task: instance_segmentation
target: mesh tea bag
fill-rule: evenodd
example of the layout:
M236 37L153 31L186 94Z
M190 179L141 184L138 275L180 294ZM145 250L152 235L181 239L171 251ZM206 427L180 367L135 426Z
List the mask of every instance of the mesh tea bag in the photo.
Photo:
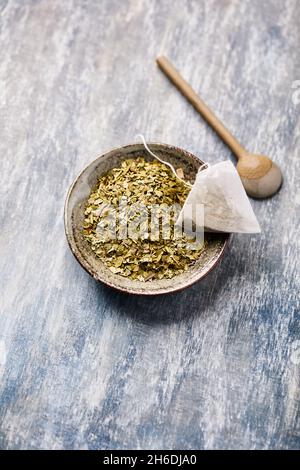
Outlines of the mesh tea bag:
M195 181L176 222L176 225L188 227L188 233L194 225L196 231L202 232L204 228L211 231L245 233L260 233L261 230L237 171L235 167L230 160L227 160L198 171ZM182 179L171 164L162 160L150 150L142 134L138 134L137 137L141 138L144 146L149 153L158 160L168 166L176 176Z
M228 160L211 166L198 172L196 179L180 213L176 224L183 224L189 226L194 223L196 231L203 230L203 226L197 226L197 210L203 210L202 204L204 207L204 227L208 230L226 232L251 233L259 233L261 230L243 186L240 178L233 164ZM201 217L199 219L201 223Z

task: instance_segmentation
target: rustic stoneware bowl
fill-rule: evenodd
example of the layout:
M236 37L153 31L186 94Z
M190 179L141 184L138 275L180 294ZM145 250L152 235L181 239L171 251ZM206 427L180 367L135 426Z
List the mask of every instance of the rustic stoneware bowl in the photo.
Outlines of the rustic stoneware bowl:
M109 170L120 165L123 160L142 156L147 160L153 160L152 156L147 152L142 144L134 144L114 149L100 156L86 167L75 180L68 192L65 205L65 229L68 242L73 253L83 268L97 280L101 281L107 285L127 293L145 295L153 295L169 293L184 289L202 278L215 267L222 256L228 244L229 234L205 234L207 246L202 255L190 269L183 274L178 275L171 279L156 280L144 282L131 280L118 274L113 274L93 252L82 236L82 230L85 206L89 195L96 185L99 177ZM203 162L189 152L173 146L159 143L151 143L148 147L162 159L169 162L176 168L182 168L185 175L190 181L194 180L199 167Z

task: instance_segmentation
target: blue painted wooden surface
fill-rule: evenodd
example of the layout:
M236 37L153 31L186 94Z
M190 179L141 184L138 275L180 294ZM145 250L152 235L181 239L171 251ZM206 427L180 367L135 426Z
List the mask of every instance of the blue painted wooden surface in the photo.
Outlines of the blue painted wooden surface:
M247 448L300 448L299 190L299 144L300 86L299 30L300 4L297 0L267 1L118 1L0 0L1 232L0 245L1 287L0 348L0 447L5 449L134 448L196 449ZM64 238L63 207L66 192L76 174L95 156L113 147L132 142L139 131L149 139L178 145L213 163L233 156L155 66L155 56L164 52L249 150L269 154L283 169L285 180L282 190L272 200L252 202L263 231L259 236L235 236L222 264L201 283L174 295L150 299L119 294L95 282L75 261Z

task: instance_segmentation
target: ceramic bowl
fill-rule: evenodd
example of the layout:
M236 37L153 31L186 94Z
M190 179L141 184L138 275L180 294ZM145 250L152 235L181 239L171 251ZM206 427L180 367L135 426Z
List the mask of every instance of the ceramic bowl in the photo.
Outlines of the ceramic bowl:
M199 259L184 273L176 276L171 279L153 280L144 282L131 280L118 274L113 274L105 264L96 256L83 236L82 231L85 205L90 194L97 184L99 177L111 169L120 165L123 160L141 156L148 160L153 160L152 156L147 152L142 144L132 144L112 150L98 157L83 170L75 180L68 191L65 204L65 231L70 248L82 267L97 280L102 282L109 286L128 293L143 295L154 295L170 293L183 289L204 278L206 274L214 268L222 256L228 244L229 234L205 234L207 245ZM176 168L182 168L188 180L193 181L200 166L203 162L192 154L180 148L160 143L149 144L150 149L162 159L169 162Z

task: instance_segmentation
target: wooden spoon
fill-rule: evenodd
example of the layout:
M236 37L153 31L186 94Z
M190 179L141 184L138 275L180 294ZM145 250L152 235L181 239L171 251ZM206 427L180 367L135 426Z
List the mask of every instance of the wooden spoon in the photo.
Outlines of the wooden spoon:
M253 154L246 151L243 147L228 130L201 99L173 66L167 58L163 57L157 57L157 63L160 68L179 90L190 102L232 151L238 159L237 170L241 178L247 194L255 198L263 198L271 196L278 191L282 183L282 175L279 168L271 159L266 156Z

